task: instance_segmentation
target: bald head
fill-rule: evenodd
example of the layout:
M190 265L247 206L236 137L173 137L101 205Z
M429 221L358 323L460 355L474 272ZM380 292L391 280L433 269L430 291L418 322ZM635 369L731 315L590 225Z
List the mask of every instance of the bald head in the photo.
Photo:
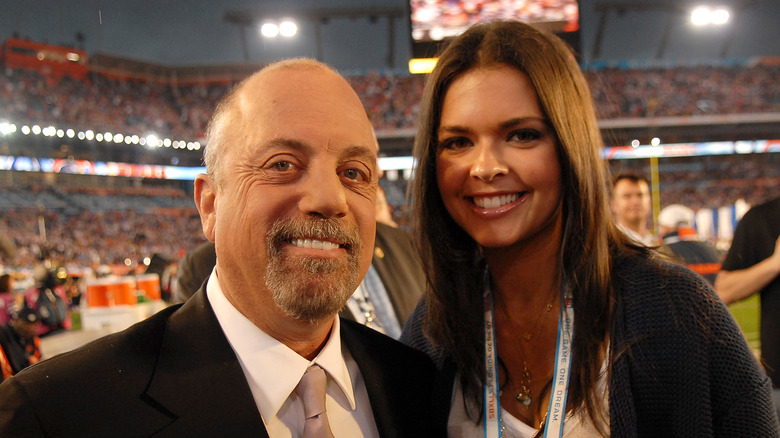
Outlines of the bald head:
M328 111L351 119L357 125L368 131L373 139L373 146L378 149L372 127L359 98L346 80L337 72L325 64L312 59L300 58L282 61L269 65L237 85L218 105L209 124L204 159L208 173L219 185L223 154L229 153L230 145L261 141L267 136L274 137L273 124L289 117L296 118L304 117L306 111Z

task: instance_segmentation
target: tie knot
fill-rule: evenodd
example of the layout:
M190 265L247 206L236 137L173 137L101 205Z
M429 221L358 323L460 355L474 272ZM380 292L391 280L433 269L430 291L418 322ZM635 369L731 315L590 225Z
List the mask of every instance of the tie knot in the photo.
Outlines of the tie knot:
M315 417L325 412L326 389L327 385L327 377L325 371L319 366L315 364L309 367L305 372L295 390L297 394L303 401L305 417L307 419Z

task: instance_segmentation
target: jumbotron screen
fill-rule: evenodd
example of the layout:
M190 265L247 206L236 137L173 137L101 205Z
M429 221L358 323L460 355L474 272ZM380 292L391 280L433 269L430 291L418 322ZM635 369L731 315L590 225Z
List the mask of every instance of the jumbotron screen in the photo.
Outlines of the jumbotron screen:
M426 43L446 40L458 35L475 23L504 19L516 19L559 34L579 31L579 8L577 0L486 0L482 1L472 0L410 0L412 43Z

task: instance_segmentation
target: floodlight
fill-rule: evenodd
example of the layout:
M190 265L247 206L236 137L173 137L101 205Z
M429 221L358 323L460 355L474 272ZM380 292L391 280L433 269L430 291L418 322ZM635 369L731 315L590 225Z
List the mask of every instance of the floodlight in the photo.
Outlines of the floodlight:
M701 6L703 7L698 7L693 10L691 14L691 23L697 26L701 26L705 25L709 23L711 18L711 12L709 8Z
M279 35L279 26L274 23L268 22L262 25L260 29L261 35L268 38L274 38Z
M721 25L726 23L729 21L730 15L728 10L720 8L713 11L710 18L712 23L717 25Z
M287 37L291 37L297 35L297 24L291 20L283 20L279 25L279 32L281 36Z

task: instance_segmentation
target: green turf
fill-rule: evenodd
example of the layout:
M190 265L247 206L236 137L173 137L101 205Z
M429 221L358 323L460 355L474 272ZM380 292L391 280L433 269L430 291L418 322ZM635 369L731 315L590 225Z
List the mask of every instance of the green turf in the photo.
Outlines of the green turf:
M745 335L751 347L756 350L760 350L760 298L759 294L755 294L747 299L730 305L729 309Z

